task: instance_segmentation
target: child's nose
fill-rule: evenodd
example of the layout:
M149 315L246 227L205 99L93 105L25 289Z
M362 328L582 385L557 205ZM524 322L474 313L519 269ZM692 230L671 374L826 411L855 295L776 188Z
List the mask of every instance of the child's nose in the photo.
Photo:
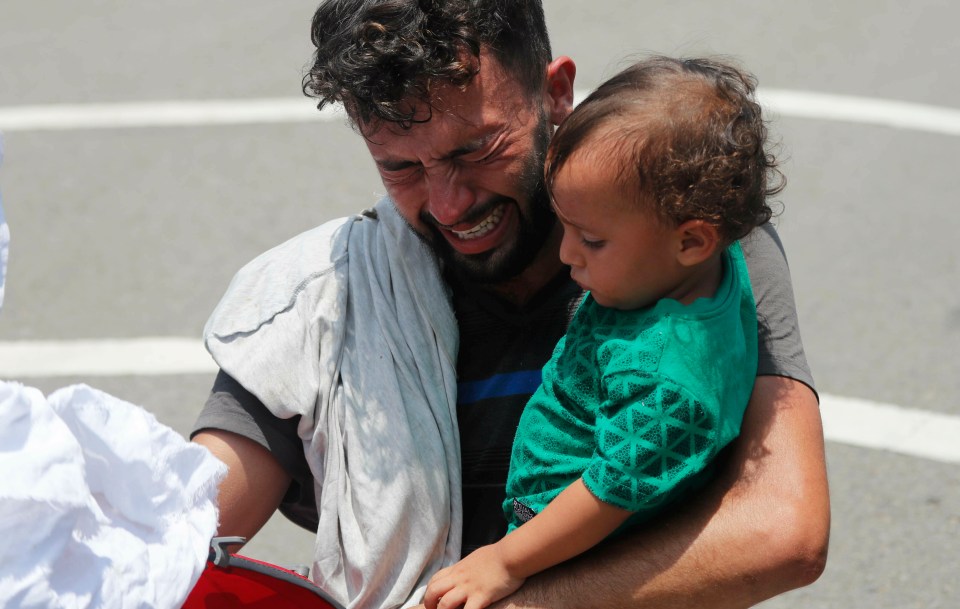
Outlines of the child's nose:
M577 267L582 266L582 257L579 252L579 248L577 245L577 237L571 234L571 232L565 228L561 242L559 255L562 262L567 265Z

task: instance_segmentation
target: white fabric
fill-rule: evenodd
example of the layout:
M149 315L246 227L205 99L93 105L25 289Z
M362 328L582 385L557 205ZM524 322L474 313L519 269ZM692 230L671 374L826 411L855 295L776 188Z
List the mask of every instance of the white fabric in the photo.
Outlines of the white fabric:
M206 325L205 345L219 365L279 417L302 416L299 432L314 479L319 516L312 579L350 608L389 608L418 604L430 575L459 559L462 521L459 441L456 420L456 380L457 326L436 259L385 198L372 213L333 221L299 236L257 258L239 272Z
M216 497L217 485L226 468L204 448L188 442L141 408L81 384L64 388L45 398L39 390L11 382L0 382L0 540L0 606L7 608L123 608L128 607L179 608L202 572L217 524Z
M2 307L4 296L5 279L7 266L9 242L10 238L9 229L6 223L2 205L2 192L0 192L0 307ZM3 150L4 147L2 133L0 133L0 166L2 166L4 153Z
M45 398L39 390L13 382L0 381L0 607L7 609L118 609L132 607L175 609L181 606L206 565L210 540L217 530L217 486L227 469L203 447L188 442L142 409L85 385L63 388ZM0 204L0 306L3 299L9 239L9 233ZM0 162L4 153L0 138Z

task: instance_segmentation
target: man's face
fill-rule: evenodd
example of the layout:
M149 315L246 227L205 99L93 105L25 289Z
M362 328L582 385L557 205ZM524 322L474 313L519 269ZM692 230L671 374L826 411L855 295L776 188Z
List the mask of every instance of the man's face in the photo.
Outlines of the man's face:
M552 128L538 98L534 99L487 54L481 55L481 70L465 89L441 85L434 90L434 106L430 120L415 124L407 131L390 124L361 129L388 193L407 222L425 237L445 261L465 277L483 283L496 283L517 276L533 259L543 246L555 221L543 183L543 158ZM425 117L428 111L425 107L420 109Z

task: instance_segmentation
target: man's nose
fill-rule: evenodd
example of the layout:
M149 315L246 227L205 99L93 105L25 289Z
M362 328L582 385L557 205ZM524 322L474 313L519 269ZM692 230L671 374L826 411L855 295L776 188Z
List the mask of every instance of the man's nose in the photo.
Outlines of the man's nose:
M438 223L448 226L453 226L460 222L476 201L476 193L473 187L457 175L441 175L429 176L428 181L429 212Z

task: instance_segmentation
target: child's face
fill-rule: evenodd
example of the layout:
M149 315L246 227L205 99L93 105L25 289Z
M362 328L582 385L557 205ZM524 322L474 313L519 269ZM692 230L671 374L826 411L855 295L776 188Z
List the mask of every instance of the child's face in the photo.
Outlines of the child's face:
M560 251L561 260L571 268L571 277L583 288L591 291L593 297L600 305L623 310L640 308L651 305L661 298L668 297L679 288L684 276L684 268L677 262L677 253L681 246L677 231L661 221L649 210L629 196L614 180L614 171L606 163L601 166L580 160L575 154L556 175L552 189L555 210L564 230Z

